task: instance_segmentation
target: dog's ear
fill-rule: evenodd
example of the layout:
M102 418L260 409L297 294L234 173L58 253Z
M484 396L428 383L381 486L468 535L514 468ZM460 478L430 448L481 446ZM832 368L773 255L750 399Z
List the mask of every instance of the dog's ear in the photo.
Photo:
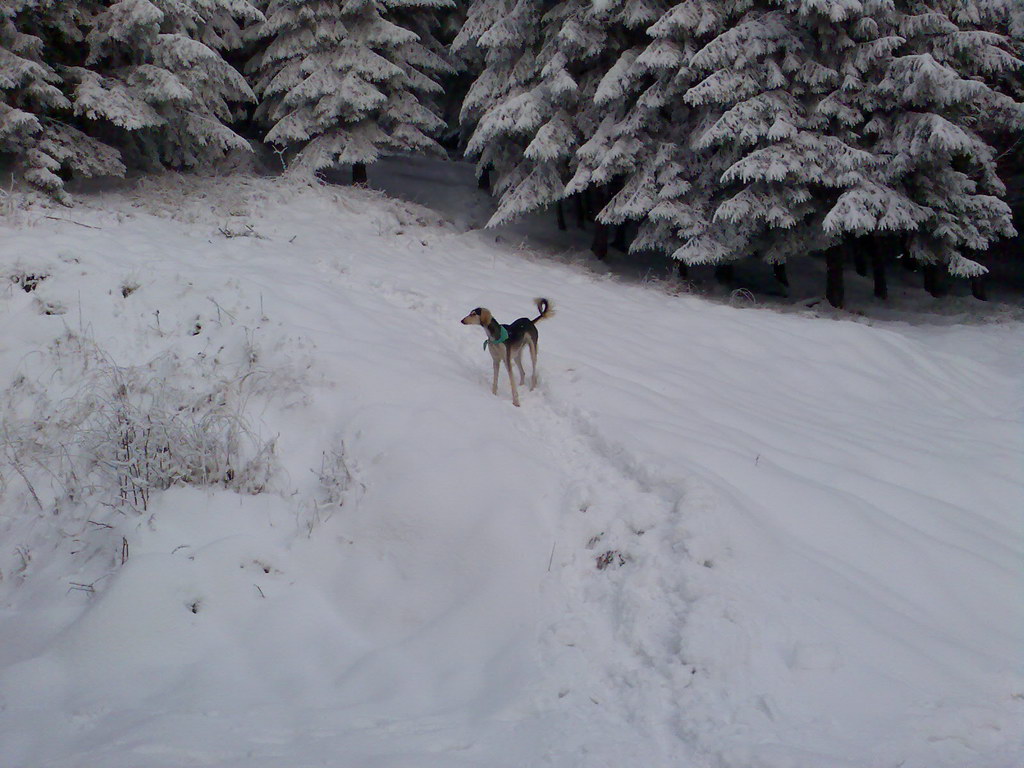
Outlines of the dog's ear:
M491 323L492 319L492 315L490 311L484 308L479 308L475 311L479 314L480 324L486 327Z

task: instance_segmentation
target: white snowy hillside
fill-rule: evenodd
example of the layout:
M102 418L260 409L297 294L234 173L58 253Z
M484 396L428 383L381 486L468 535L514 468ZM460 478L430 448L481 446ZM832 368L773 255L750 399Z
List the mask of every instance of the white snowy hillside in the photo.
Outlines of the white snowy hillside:
M80 195L75 209L5 206L0 241L0 764L4 768L622 768L1009 768L1024 764L1024 583L1024 324L1014 312L880 321L845 313L742 308L593 273L580 255L464 227L428 208L360 189L296 186L280 179L166 177L123 191ZM534 315L538 296L549 297L558 313L538 325L540 385L513 408L506 379L494 398L482 329L458 323L471 308L487 306L502 323ZM480 200L439 180L435 199L469 212Z

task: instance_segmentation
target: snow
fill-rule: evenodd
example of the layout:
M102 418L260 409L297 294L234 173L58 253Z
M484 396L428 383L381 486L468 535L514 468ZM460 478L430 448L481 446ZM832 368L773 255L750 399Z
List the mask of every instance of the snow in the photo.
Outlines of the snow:
M1024 509L1024 333L1010 313L964 322L921 322L910 313L881 316L742 308L595 273L564 243L471 229L488 218L487 203L449 168L431 182L393 160L386 185L437 205L441 213L368 190L304 187L275 179L167 177L121 191L80 195L75 209L8 209L0 242L0 268L11 278L0 290L0 405L4 423L0 502L0 765L21 768L221 766L649 766L1006 768L1024 759L1024 609L1019 601ZM270 479L263 493L235 492L232 480L156 490L144 511L121 506L86 460L91 446L55 422L118 401L108 382L117 371L141 405L195 395L222 398L256 446L274 440ZM471 307L486 306L504 323L533 312L534 296L552 298L558 314L540 324L540 386L512 408L506 381L493 398L482 332L457 322Z

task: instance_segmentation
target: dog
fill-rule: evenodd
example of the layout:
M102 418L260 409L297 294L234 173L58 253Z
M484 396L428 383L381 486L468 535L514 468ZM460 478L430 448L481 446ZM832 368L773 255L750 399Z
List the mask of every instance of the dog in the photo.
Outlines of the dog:
M508 372L514 406L520 407L518 392L511 364L514 357L520 373L520 385L524 385L526 376L522 361L523 348L529 347L532 365L531 391L536 387L537 377L538 333L535 324L554 315L550 300L539 298L534 301L540 314L532 320L525 317L519 318L509 325L498 324L488 309L479 307L471 311L460 323L467 325L482 325L488 336L483 348L489 349L493 364L492 394L498 395L498 377L500 365L504 362Z

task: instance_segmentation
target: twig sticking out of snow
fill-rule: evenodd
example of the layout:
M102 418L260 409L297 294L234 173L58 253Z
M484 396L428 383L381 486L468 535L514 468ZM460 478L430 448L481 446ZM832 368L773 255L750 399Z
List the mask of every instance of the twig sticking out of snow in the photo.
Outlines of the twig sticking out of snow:
M59 221L76 225L81 227L98 230L103 228L92 225L86 224L80 222L65 218L48 215L45 215L44 218L52 220Z

